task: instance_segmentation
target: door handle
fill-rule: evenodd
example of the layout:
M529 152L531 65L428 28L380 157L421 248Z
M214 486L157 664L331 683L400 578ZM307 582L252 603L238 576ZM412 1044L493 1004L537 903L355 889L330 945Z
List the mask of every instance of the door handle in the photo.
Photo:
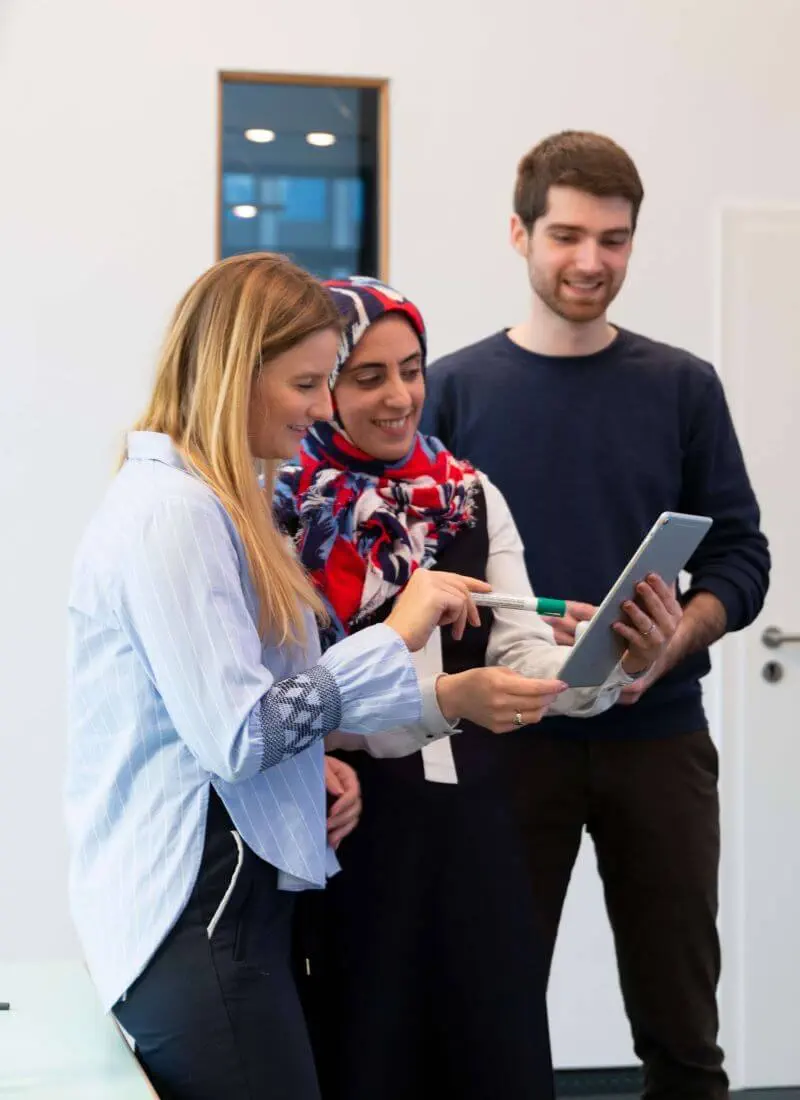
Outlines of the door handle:
M769 648L778 648L782 645L788 643L800 643L800 634L794 634L784 633L780 628L773 626L769 626L763 632L761 638L763 644Z

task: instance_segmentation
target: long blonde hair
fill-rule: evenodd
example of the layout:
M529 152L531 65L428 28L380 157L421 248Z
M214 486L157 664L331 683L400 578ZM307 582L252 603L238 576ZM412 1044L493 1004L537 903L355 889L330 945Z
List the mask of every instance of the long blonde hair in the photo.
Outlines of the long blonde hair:
M328 328L339 329L339 316L327 292L312 276L279 254L254 253L230 258L214 265L193 284L176 308L164 344L149 405L133 430L167 433L186 462L216 494L228 512L242 539L259 604L261 633L279 643L305 641L304 608L311 608L317 616L324 619L323 603L274 524L271 507L276 462L258 463L251 454L248 438L248 416L253 379L258 369L269 369L269 361L312 334ZM264 489L259 484L259 471L265 475Z

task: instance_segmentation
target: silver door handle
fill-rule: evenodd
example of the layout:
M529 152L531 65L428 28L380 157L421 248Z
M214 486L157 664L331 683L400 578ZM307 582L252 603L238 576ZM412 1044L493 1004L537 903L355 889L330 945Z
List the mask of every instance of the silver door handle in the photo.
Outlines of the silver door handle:
M763 644L769 648L778 648L782 645L788 643L800 643L800 634L792 634L784 633L779 627L769 626L763 632L761 638Z

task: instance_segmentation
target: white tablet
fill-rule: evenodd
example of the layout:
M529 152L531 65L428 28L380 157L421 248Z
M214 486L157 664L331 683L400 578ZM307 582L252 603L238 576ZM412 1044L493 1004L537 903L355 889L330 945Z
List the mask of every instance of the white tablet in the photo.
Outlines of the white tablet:
M712 524L710 517L667 512L660 516L576 642L559 674L559 678L571 687L589 687L604 684L625 651L626 643L612 628L613 622L623 620L622 603L636 597L636 585L652 573L660 575L667 585L673 584Z

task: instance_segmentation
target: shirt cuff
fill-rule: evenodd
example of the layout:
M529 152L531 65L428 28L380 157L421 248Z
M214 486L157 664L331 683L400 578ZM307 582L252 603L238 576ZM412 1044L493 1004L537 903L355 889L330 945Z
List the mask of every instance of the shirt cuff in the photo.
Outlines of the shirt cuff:
M626 686L635 682L649 672L651 666L638 673L632 674L627 673L622 666L622 660L617 665L609 678L609 685L618 686Z
M424 746L442 738L460 732L458 725L459 718L452 724L448 722L439 708L436 691L436 686L439 680L445 673L439 673L434 676L427 678L421 682L422 712L420 730L418 740L420 745Z
M341 732L368 735L420 722L422 714L422 697L419 682L411 654L397 632L383 623L352 634L328 649L318 663L331 673L339 688L342 714L338 728Z

